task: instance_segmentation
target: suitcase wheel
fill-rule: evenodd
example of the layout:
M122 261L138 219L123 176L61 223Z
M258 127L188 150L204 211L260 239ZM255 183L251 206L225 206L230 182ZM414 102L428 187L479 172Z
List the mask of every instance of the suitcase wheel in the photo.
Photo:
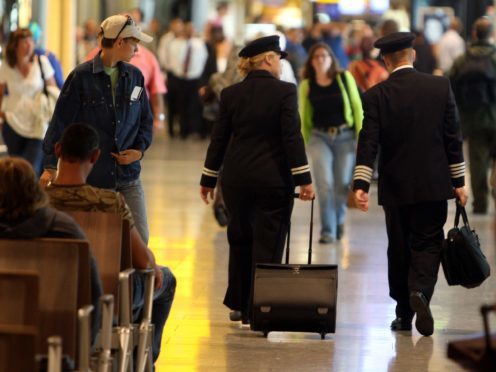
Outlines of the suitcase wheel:
M321 339L324 340L326 336L326 333L325 332L321 332L320 335L321 335Z
M264 330L263 333L264 337L267 338L268 336L269 331L268 330Z

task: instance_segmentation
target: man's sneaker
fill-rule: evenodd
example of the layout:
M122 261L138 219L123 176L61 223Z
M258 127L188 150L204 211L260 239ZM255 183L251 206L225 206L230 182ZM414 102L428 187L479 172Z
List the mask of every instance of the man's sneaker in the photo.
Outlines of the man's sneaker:
M334 242L334 238L329 234L322 234L319 240L320 245L321 244L329 244Z

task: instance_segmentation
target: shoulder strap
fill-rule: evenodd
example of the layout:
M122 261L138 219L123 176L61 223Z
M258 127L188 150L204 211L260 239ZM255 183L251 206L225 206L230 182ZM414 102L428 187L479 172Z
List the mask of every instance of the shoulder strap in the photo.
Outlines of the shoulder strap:
M38 63L40 70L42 80L43 84L43 93L47 96L48 96L48 92L47 90L45 78L43 69L40 56L37 56Z

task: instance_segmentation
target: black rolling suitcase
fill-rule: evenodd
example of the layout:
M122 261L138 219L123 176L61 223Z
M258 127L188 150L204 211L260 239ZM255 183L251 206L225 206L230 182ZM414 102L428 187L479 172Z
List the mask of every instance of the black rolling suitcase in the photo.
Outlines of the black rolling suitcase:
M310 232L308 256L308 264L289 264L290 228L287 239L286 264L257 264L254 275L252 312L251 317L251 329L255 331L262 331L265 337L272 331L317 332L324 340L326 333L335 333L338 272L337 265L329 265L311 264L312 254L313 217L314 201L311 200Z

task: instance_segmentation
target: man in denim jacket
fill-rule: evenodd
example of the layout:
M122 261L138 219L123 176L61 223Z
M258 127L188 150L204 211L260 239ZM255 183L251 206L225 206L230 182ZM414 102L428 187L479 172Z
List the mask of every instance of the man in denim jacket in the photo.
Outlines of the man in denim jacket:
M45 169L39 181L46 186L54 177L57 164L54 148L55 144L60 138L66 126L75 122L87 122L97 131L100 138L100 148L102 155L88 178L88 183L93 186L102 188L113 189L122 193L132 212L137 228L145 243L149 242L144 193L139 177L141 168L140 161L152 140L153 118L144 86L143 74L135 67L127 63L135 53L137 44L141 41L150 42L153 38L141 32L130 16L116 15L108 18L102 22L100 32L102 51L92 60L79 65L69 75L60 94L51 122L44 140Z

